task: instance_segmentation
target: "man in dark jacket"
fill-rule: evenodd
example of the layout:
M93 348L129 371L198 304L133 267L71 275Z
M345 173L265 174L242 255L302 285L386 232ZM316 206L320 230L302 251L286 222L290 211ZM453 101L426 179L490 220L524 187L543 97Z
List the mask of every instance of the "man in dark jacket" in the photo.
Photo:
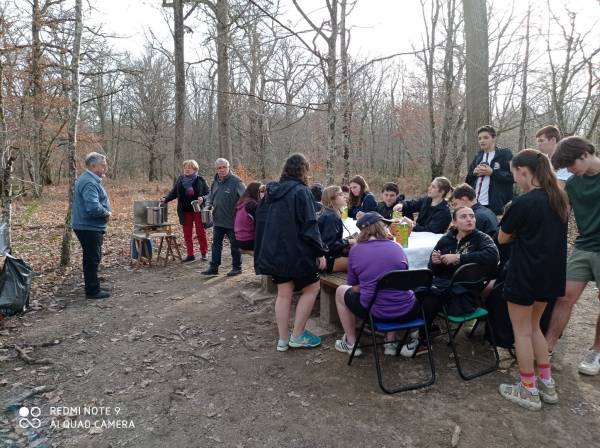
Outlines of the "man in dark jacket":
M224 236L228 237L230 243L232 260L232 270L226 274L231 277L242 273L241 268L242 264L241 251L235 238L234 227L235 205L246 189L240 178L231 173L229 163L226 159L220 158L215 161L216 174L210 190L210 194L202 198L203 202L212 207L213 225L213 236L211 260L209 268L201 273L205 275L217 275L221 260Z
M469 185L465 183L456 187L453 192L451 198L451 202L454 208L463 207L468 207L472 209L475 214L476 222L476 228L481 231L492 237L498 232L498 220L495 214L489 209L483 206L476 201L476 194L474 189Z
M401 195L399 190L398 185L392 182L388 182L383 185L381 195L382 201L377 204L376 211L386 219L392 219L393 215L393 209L395 205L405 200L405 196L403 194Z
M489 124L478 129L478 139L481 149L470 163L465 181L476 191L476 198L479 203L490 209L497 215L501 215L504 205L513 199L513 186L514 180L510 168L510 162L513 156L511 150L496 147L496 130Z
M102 179L107 169L107 163L106 156L96 152L92 152L85 157L86 171L80 176L75 184L72 211L72 227L82 247L82 258L86 299L104 299L110 297L110 291L100 287L97 272L101 260L103 239L111 213L111 208L108 196L102 184Z

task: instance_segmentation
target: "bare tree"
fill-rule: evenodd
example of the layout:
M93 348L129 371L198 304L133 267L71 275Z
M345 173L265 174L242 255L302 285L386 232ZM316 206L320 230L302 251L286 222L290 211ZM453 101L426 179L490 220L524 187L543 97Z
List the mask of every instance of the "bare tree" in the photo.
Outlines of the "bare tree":
M464 19L465 23L466 65L466 122L465 129L466 133L467 159L472 159L477 151L477 128L490 122L489 101L489 72L488 49L488 26L486 10L486 0L463 0Z
M529 67L530 45L530 24L531 8L528 8L527 15L525 38L525 50L522 71L522 82L521 105L519 129L519 134L518 151L526 147L527 136L526 127L527 112L528 76Z
M74 35L72 54L70 67L71 75L71 90L68 131L68 142L66 148L66 155L69 183L69 189L68 193L69 203L66 216L62 243L60 265L65 267L70 263L72 232L71 213L74 197L74 189L76 174L76 159L77 129L80 107L80 96L79 73L81 42L83 26L82 0L76 0L75 5L75 12Z

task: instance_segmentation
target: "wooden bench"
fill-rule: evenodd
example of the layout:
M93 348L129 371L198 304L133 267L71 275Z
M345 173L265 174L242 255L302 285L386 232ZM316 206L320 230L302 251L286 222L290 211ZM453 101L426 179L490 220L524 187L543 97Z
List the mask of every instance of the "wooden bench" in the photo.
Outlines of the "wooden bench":
M321 274L320 309L320 320L324 326L335 325L340 325L340 322L335 300L335 290L341 285L347 284L347 280L346 273L335 273L331 274Z

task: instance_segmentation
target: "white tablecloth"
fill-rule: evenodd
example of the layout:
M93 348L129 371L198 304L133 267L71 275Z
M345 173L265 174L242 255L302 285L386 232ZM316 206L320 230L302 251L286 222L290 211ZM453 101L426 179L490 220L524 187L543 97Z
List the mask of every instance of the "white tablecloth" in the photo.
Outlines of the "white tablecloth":
M433 249L443 234L436 234L429 232L412 232L409 237L408 248L403 248L406 254L408 259L410 269L422 269L427 267L430 255ZM343 238L347 238L348 236L359 232L355 220L350 218L343 220L344 230Z

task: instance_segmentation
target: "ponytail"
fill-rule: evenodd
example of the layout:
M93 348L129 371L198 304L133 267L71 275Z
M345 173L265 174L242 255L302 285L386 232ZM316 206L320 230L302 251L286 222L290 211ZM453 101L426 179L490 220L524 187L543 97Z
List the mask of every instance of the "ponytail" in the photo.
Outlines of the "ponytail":
M551 167L550 161L546 155L535 149L523 149L512 159L511 163L513 167L527 167L532 174L534 183L537 182L538 186L545 190L548 195L551 209L565 222L568 220L568 206L565 192L559 188L556 176Z

